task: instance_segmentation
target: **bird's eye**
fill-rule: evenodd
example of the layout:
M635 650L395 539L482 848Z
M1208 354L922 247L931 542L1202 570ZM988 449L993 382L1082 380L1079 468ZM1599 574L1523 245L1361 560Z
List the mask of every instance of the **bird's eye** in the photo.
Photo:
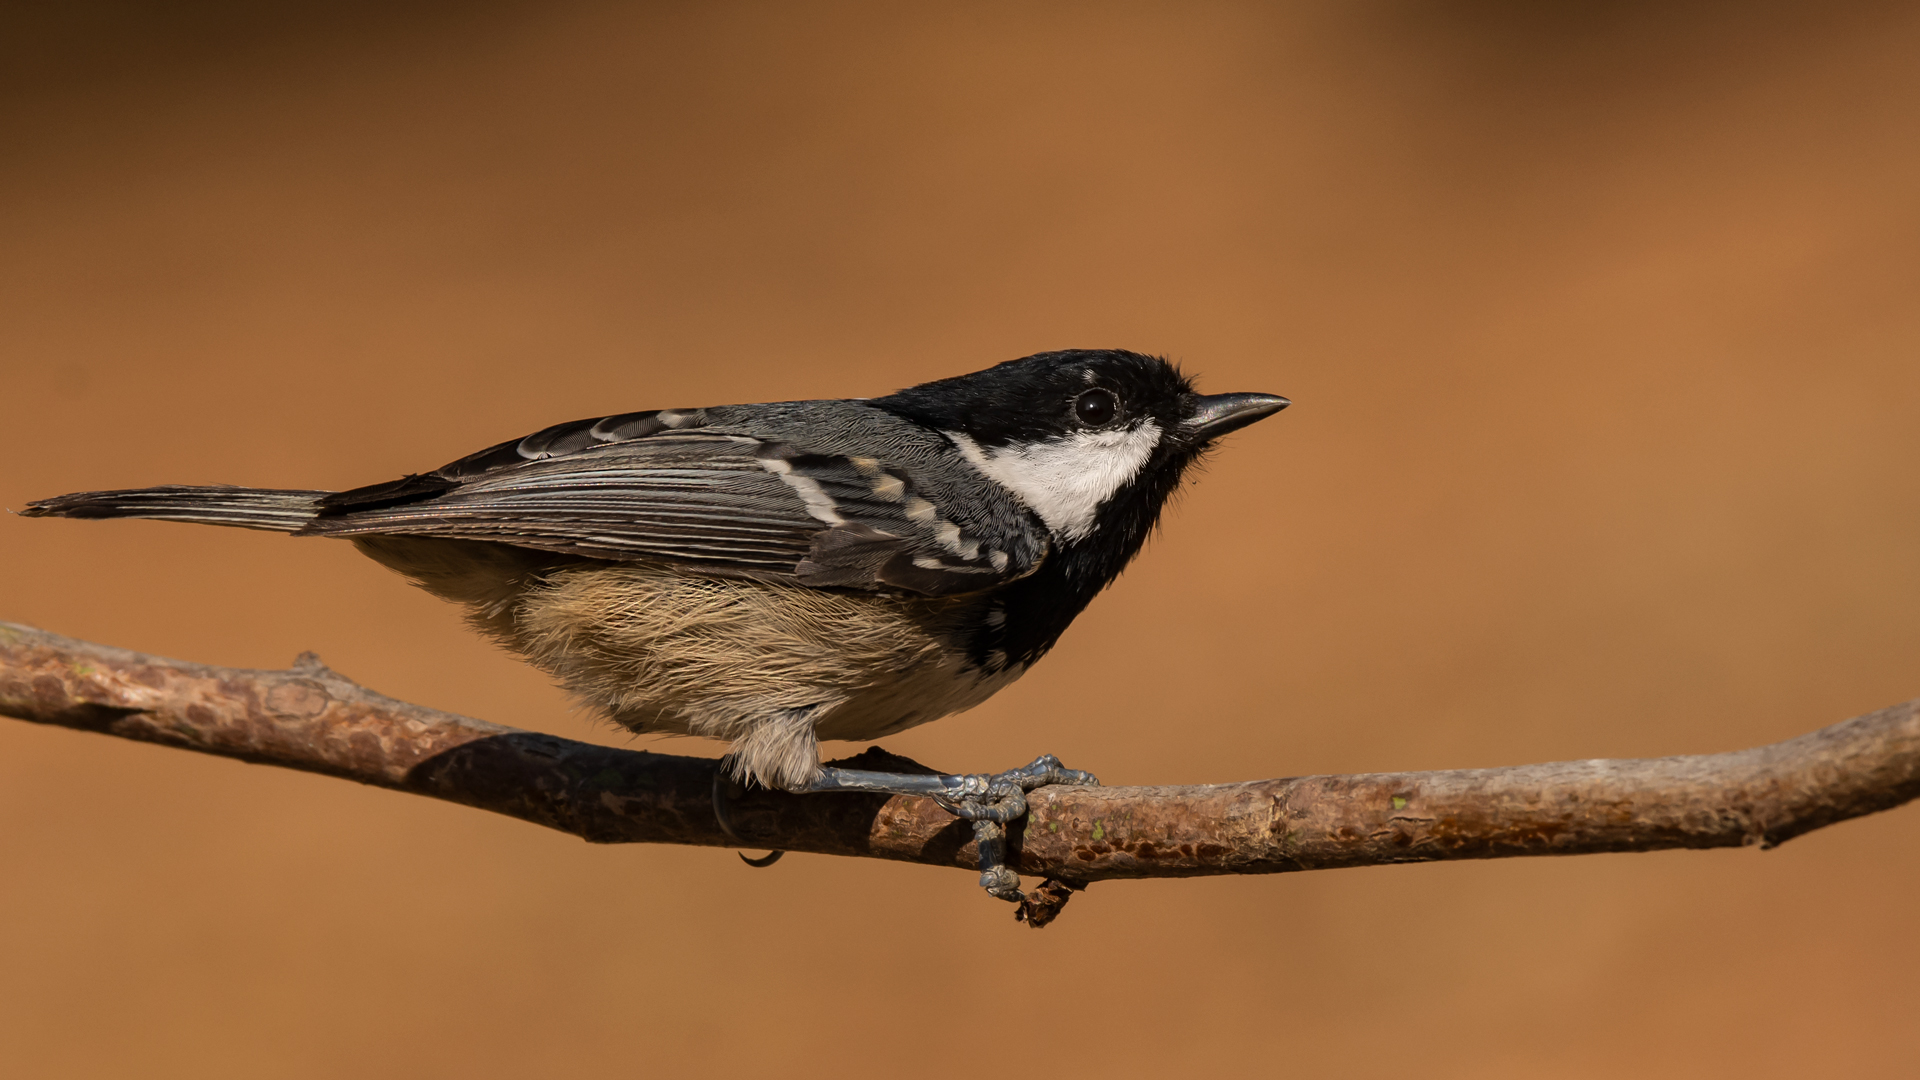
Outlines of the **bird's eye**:
M1089 426L1101 426L1111 422L1118 412L1119 403L1115 395L1109 390L1096 388L1085 391L1077 396L1074 403L1074 412L1079 421Z

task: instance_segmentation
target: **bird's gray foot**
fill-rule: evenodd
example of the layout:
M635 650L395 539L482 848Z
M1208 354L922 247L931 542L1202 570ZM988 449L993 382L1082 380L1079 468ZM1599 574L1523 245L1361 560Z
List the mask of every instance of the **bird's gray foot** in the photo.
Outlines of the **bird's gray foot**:
M1027 814L1026 792L1054 784L1097 786L1100 781L1090 773L1065 768L1054 755L1043 755L1027 766L996 774L955 775L894 773L826 767L806 791L863 791L925 796L973 826L979 856L980 884L990 895L1016 904L1025 900L1018 874L1006 864L1006 825Z

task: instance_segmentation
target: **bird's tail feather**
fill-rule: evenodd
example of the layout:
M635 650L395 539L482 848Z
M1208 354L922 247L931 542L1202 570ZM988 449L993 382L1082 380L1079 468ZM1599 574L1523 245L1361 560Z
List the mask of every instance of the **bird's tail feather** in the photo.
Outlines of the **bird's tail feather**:
M313 519L325 491L256 489L228 486L166 486L150 488L68 494L29 503L23 516L53 516L75 518L136 518L178 521L294 533Z

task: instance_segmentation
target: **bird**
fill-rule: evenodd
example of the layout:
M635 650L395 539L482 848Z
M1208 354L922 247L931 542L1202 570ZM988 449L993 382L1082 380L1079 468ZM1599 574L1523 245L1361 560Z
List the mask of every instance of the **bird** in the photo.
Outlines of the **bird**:
M1141 550L1182 479L1219 438L1288 407L1287 398L1261 393L1204 394L1166 358L1113 348L1047 351L873 398L828 399L628 412L561 423L396 480L340 491L181 485L76 493L30 502L25 517L160 519L340 539L434 595L462 606L470 626L554 677L574 697L632 732L701 735L730 743L724 766L733 780L791 792L855 790L927 795L975 825L986 890L1008 900L1020 895L997 831L1025 811L1024 793L1046 783L1098 783L1049 755L1006 773L928 776L823 766L820 740L874 740L976 706L1026 673Z

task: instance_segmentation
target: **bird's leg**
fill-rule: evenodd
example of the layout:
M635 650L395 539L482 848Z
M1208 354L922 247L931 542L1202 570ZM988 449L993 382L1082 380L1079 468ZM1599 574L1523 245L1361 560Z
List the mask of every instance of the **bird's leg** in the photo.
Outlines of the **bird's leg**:
M1024 899L1017 873L1006 865L1005 825L1027 814L1026 792L1053 784L1098 786L1099 781L1090 773L1065 768L1054 755L1043 755L1027 766L996 774L961 775L892 773L825 766L803 792L858 791L930 797L950 813L972 823L979 853L980 885L991 895L1014 903Z

